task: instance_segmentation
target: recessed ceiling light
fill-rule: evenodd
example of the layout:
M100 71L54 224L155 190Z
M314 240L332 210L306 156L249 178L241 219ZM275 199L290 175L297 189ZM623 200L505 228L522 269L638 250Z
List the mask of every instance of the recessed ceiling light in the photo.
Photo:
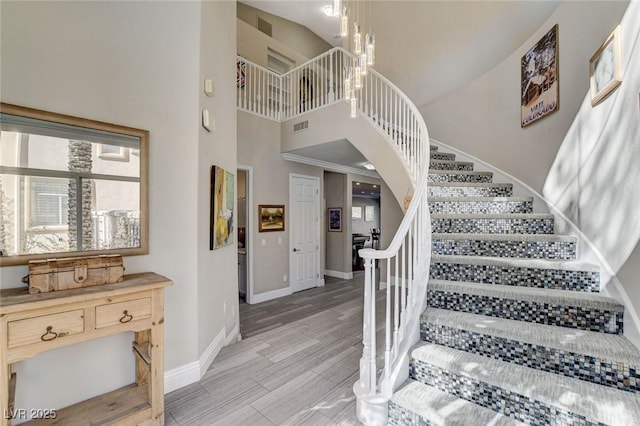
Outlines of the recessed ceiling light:
M365 194L365 191L362 191L362 194Z
M373 192L369 193L372 195L375 195L375 193Z
M360 185L360 182L355 182L356 185Z
M375 170L375 166L370 163L365 163L364 166L366 169L371 170Z
M373 185L373 188L377 188L377 185Z

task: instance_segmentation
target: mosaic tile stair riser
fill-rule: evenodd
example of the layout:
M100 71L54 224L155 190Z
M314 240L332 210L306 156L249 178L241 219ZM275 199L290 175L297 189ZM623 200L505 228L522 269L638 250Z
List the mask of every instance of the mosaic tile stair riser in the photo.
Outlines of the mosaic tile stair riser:
M473 172L473 163L455 160L455 156L432 148L428 190L433 232L431 265L427 307L421 320L421 342L414 348L410 361L410 379L394 393L389 406L389 425L487 424L478 417L492 412L494 424L569 425L640 425L640 352L624 337L624 306L600 293L600 273L598 267L577 260L577 238L554 235L554 218L547 214L533 214L533 198L513 197L513 185L494 183L492 172ZM450 410L445 410L445 406L466 407L463 421Z

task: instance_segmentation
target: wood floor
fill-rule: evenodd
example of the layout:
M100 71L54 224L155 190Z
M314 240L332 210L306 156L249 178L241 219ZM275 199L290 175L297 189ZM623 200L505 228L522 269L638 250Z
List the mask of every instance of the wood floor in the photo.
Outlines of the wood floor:
M172 392L165 397L166 425L228 425L357 425L352 387L357 379L359 362L362 352L362 300L363 273L358 273L353 280L348 281L327 277L326 285L276 300L255 305L241 304L240 309L240 329L243 340L222 350L200 382Z

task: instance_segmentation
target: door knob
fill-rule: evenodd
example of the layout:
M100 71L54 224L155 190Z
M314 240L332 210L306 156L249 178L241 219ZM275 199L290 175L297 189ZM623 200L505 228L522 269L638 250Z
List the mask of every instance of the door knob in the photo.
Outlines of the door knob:
M294 247L293 252L295 252L299 251L296 247L295 249Z

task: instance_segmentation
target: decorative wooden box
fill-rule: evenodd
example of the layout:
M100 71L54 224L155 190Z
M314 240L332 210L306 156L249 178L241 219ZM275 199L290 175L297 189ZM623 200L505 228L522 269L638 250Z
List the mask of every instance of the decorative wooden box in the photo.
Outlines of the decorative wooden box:
M122 282L124 274L122 255L100 255L78 258L63 258L29 262L29 273L27 282L29 286L29 293L33 294L45 292L63 290Z

